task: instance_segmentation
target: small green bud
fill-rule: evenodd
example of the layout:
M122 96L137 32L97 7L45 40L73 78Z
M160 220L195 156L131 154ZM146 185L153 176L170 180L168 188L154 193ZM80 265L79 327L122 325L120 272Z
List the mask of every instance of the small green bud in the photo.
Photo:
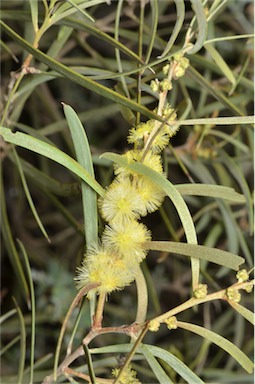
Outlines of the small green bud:
M174 56L174 61L175 67L173 72L173 76L176 80L177 79L181 77L185 74L185 72L189 65L190 64L188 59L181 54L178 54Z
M149 323L149 330L152 332L157 332L159 330L160 326L160 322L157 320L151 320Z
M162 70L164 75L167 75L170 67L170 64L168 64L164 66Z
M241 283L247 281L249 279L249 275L246 269L241 269L243 270L239 270L236 275L236 279L237 278L239 283Z
M252 283L246 287L245 290L247 293L251 293L253 289L253 287Z
M170 317L166 320L165 321L166 324L168 329L170 330L175 329L177 329L177 318L175 316L171 316L173 317Z
M158 92L159 90L159 83L157 79L156 80L152 80L150 84L150 87L153 92Z
M162 91L165 92L163 91L168 91L172 89L172 84L168 79L164 79L164 80L160 82L160 86Z
M233 288L228 288L226 291L227 298L231 301L233 301L237 303L239 303L241 299L241 295L238 290L237 290Z
M200 299L204 299L207 295L207 288L208 288L206 284L198 284L197 288L194 290L194 294L195 298Z

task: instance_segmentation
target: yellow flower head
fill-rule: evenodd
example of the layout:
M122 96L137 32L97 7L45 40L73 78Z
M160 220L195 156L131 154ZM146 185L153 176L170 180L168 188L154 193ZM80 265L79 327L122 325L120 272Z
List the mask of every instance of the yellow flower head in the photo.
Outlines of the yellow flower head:
M144 153L140 150L131 150L122 155L122 156L126 158L129 165L130 164L143 161L144 166L145 165L157 172L161 174L163 173L163 168L160 156L149 151L146 155L144 159L142 161L143 154ZM137 176L138 174L137 172L130 170L127 168L123 166L115 165L115 173L120 179L132 176Z
M157 210L162 203L166 195L165 192L154 183L152 182L147 178L143 176L141 176L134 179L132 183L136 183L136 190L140 197L140 206L138 212L141 216L145 216L149 213L151 213Z
M143 247L143 243L150 240L151 236L145 225L141 224L134 220L128 222L124 223L117 223L115 222L111 223L111 227L107 225L102 237L102 242L105 248L114 253L125 259L126 258L131 262L139 263L146 257L147 251Z
M174 122L176 118L176 113L168 103L164 108L162 117L167 120L168 123L173 125L164 124L162 125L158 125L159 123L155 120L149 120L145 123L141 123L136 127L132 127L129 132L128 141L131 144L135 144L139 147L142 148L148 139L150 134L154 135L156 133L154 138L150 146L152 153L158 153L162 151L168 144L171 137L177 132L178 128L174 127Z
M155 120L148 120L147 122L138 124L138 126L136 127L132 127L129 132L128 141L131 144L135 144L141 147L143 147L144 143L153 129L155 125Z
M99 206L102 217L108 222L117 221L117 222L137 219L139 216L138 212L140 205L140 197L133 185L129 179L125 179L120 182L117 178L110 186L107 190L105 196L99 199Z
M90 283L97 282L101 285L89 292L88 297L92 296L93 292L102 293L109 293L115 290L120 290L131 283L134 280L136 272L135 268L130 268L131 264L105 249L103 246L97 245L90 248L85 255L81 266L77 268L77 277L75 277L77 289L81 289L86 285Z

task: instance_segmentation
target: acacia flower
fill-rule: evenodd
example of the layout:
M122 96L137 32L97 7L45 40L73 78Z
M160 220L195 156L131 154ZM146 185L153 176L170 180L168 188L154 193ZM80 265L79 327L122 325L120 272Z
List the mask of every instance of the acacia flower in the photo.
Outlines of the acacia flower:
M134 144L134 143L139 146L143 146L144 142L147 138L153 129L155 125L155 120L148 120L147 122L143 122L137 125L137 127L132 127L129 132L129 135L127 139L130 144Z
M146 226L134 220L124 223L122 222L118 223L114 222L110 225L106 227L102 237L102 242L105 248L106 249L115 254L117 254L121 257L126 258L131 262L139 263L146 257L147 251L143 247L143 243L151 239L151 235Z
M128 164L131 164L136 162L144 162L142 163L157 172L161 174L163 174L163 168L160 156L149 151L148 152L145 157L142 161L143 155L143 151L139 150L131 150L122 155L122 156L127 159ZM135 171L131 170L124 166L120 166L116 164L115 167L115 173L118 177L123 178L132 176L136 176L139 174Z
M124 221L137 219L139 216L138 212L140 205L140 197L133 185L129 179L125 179L120 182L117 178L108 188L106 194L102 197L98 201L101 214L104 219L109 222L116 221Z
M77 277L75 277L77 289L81 289L88 284L96 282L101 284L99 286L89 292L87 296L90 298L94 292L101 293L109 293L113 291L122 289L133 281L136 273L136 269L131 267L131 264L114 253L110 252L100 245L96 245L89 248L83 259L81 266L77 268Z
M141 382L136 378L137 372L132 369L131 370L131 366L127 366L121 377L119 381L120 384L141 384ZM112 370L112 375L116 378L118 375L120 371L120 369L118 368L116 368Z
M145 216L148 214L146 213L151 213L157 210L162 203L166 195L165 192L154 183L150 181L151 180L144 176L141 176L134 179L132 183L136 183L136 190L140 197L140 204L138 212L141 216Z
M128 142L132 144L134 143L141 147L143 146L145 141L148 139L149 135L153 130L155 126L156 122L155 120L150 120L145 123L141 123L136 127L132 127L129 132L128 141ZM170 136L169 135L170 130L168 125L164 124L164 125L160 127L158 132L153 141L150 147L152 152L155 153L161 152L164 148L168 145Z

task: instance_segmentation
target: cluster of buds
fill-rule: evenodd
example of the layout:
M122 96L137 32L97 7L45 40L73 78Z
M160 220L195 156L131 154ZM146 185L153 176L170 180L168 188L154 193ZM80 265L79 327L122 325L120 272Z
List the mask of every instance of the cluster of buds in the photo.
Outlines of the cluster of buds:
M119 381L117 381L121 384L141 384L141 383L136 377L136 371L132 369L130 365L128 365L124 372L123 372ZM113 369L112 374L115 378L117 378L119 374L120 370L121 369L115 368L117 369Z

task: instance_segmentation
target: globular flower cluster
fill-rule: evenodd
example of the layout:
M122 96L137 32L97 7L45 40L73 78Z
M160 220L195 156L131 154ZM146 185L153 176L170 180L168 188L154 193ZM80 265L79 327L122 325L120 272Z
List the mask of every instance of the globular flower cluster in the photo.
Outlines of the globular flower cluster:
M166 104L165 108L163 109L162 116L166 120L166 124L162 124L156 132L155 127L157 127L157 122L153 119L146 122L142 122L136 127L131 128L129 134L128 138L128 142L132 144L136 144L136 146L141 148L144 144L144 141L149 138L151 134L156 133L153 141L151 144L151 153L160 153L168 144L171 137L178 131L178 127L174 125L176 117L176 113L174 109L172 109L170 105Z
M107 294L113 291L122 289L135 279L141 262L146 258L148 252L143 245L151 239L151 234L145 225L140 222L141 218L157 210L165 198L165 192L149 178L131 169L130 164L141 163L165 177L160 153L167 145L170 139L177 130L174 126L176 114L169 104L165 103L160 114L167 121L162 124L155 120L143 122L130 129L128 140L129 144L134 144L134 148L122 155L127 167L115 163L114 167L115 177L111 185L106 188L104 196L99 198L98 203L99 210L106 223L100 242L88 248L81 266L77 268L76 284L79 289L90 283L99 283L100 285L89 292L87 297L91 297L94 293L101 294Z
M137 379L136 375L137 375L136 371L134 370L129 366L125 369L125 370L120 379L119 383L122 384L141 384L141 382ZM117 369L113 369L112 374L115 378L117 377L120 371L120 369L116 368Z

